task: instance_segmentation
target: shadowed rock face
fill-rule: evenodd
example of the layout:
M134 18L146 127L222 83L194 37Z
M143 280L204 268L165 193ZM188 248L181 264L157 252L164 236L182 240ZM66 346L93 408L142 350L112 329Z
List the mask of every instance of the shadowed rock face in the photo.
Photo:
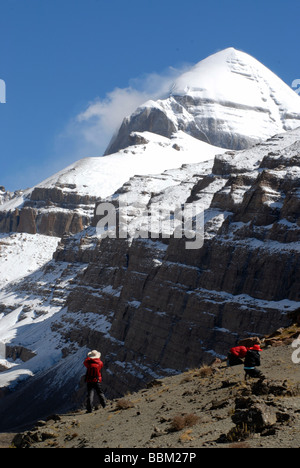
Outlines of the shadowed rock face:
M136 132L151 132L169 138L171 138L173 134L181 130L198 139L211 144L214 145L209 139L203 131L202 132L190 115L187 119L181 119L180 117L187 113L183 106L173 98L172 98L169 105L166 107L171 107L172 111L178 112L179 116L171 119L162 101L162 107L148 107L138 109L131 117L125 118L117 134L112 140L105 153L107 155L114 153L136 143L132 135ZM228 148L228 146L217 145L221 147Z
M0 205L4 203L21 194L21 191L11 192L7 191L4 186L0 186Z
M260 141L260 138L252 138L226 128L225 121L214 116L208 116L196 117L193 114L195 108L202 108L210 104L206 100L194 99L191 97L174 96L165 101L159 101L162 108L154 107L139 108L130 118L125 118L118 132L113 138L105 152L106 155L112 154L118 151L134 144L134 142L131 136L134 132L143 132L148 131L169 138L175 133L181 130L195 138L203 141L217 147L238 150L248 148ZM232 107L238 109L236 105L228 103L228 107ZM175 113L170 117L169 108Z

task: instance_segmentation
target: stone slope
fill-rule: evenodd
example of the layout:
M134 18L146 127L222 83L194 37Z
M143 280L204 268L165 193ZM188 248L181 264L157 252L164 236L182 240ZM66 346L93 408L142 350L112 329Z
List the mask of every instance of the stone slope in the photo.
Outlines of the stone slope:
M85 414L84 410L66 414L56 414L27 428L27 431L16 435L0 435L0 443L21 448L101 448L100 457L111 453L108 449L131 449L140 448L145 449L144 455L156 449L175 449L179 452L184 452L188 449L211 448L299 448L300 419L299 414L299 394L300 384L297 364L293 364L291 357L293 350L291 344L295 336L299 334L299 327L294 327L289 332L284 330L285 340L281 341L280 331L277 335L277 346L263 348L261 369L267 379L263 384L255 381L244 382L244 375L242 367L228 368L222 363L209 367L196 368L179 375L154 381L141 391L128 394L125 398L108 401L106 409L98 409L92 414ZM238 431L236 423L238 417L247 418L256 414L259 424L252 428L248 421L247 431ZM251 401L251 414L247 406Z

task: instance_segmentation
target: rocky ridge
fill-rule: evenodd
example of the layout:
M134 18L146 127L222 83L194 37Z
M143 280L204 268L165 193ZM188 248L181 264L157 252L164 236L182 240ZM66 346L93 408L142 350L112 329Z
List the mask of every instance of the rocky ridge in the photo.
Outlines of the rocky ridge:
M66 233L74 234L81 231L90 224L93 213L95 201L95 197L63 190L70 187L62 187L57 184L54 188L36 187L29 191L25 191L23 196L13 197L13 200L9 199L10 203L5 203L4 210L0 212L0 232L5 233L14 232L34 234L38 233L55 237L61 237Z
M174 169L179 167L184 163L193 163L214 158L215 154L224 150L204 143L182 132L177 133L170 138L166 138L148 132L141 134L135 133L133 146L108 157L85 158L76 162L45 180L36 186L16 194L12 197L5 198L0 206L0 233L8 233L13 232L46 235L60 238L65 234L75 234L90 226L93 217L96 200L111 195L132 177L137 174L144 175L158 174L168 169Z

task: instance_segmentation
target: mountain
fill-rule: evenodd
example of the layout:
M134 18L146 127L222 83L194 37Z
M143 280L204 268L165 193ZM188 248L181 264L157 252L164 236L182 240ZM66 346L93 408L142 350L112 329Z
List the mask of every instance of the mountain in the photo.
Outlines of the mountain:
M176 374L226 356L229 347L245 336L262 336L290 323L292 313L299 308L299 170L300 128L274 134L263 141L243 150L230 150L209 144L180 129L168 137L153 132L148 130L129 132L130 145L111 155L83 159L0 206L0 341L6 344L6 359L0 359L0 431L29 423L54 412L64 411L82 404L84 393L82 361L89 349L100 348L105 364L104 376L105 392L110 399L144 387L150 380ZM171 229L178 207L193 206L192 226L204 215L204 243L201 248L187 249L187 238L174 235ZM128 238L99 238L99 214L95 208L101 201L116 207L117 220L125 220L128 227ZM152 238L139 236L148 224L150 211L156 223ZM249 109L235 106L250 126ZM298 96L293 91L294 101L285 115L292 116ZM125 200L129 207L124 216L118 208ZM300 113L291 119L286 117L284 125L295 124ZM235 127L231 113L226 127ZM274 107L263 115L274 115Z
M36 233L60 237L66 233L75 234L91 224L96 200L111 195L134 175L156 174L188 164L208 159L229 149L243 149L284 131L296 128L300 123L300 97L279 78L255 59L243 52L230 48L215 54L200 62L178 78L173 84L168 98L146 102L124 121L105 153L107 157L82 159L18 196L11 202L0 204L0 233L17 232Z
M150 101L141 106L130 116L125 118L118 132L114 137L106 151L108 155L131 145L131 133L136 131L141 132L146 130L168 137L181 130L196 138L216 146L231 149L244 149L283 131L290 130L299 126L300 98L293 90L268 69L254 58L243 52L230 48L213 55L200 62L183 74L175 81L168 97L158 101Z

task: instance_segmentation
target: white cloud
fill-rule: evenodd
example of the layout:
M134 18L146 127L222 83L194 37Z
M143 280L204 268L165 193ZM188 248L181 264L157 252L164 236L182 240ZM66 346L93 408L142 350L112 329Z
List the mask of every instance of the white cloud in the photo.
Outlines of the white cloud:
M77 126L80 127L83 136L86 142L100 147L110 139L112 135L118 128L121 124L124 117L131 114L139 105L149 99L149 97L147 93L129 87L124 89L117 88L111 92L107 94L106 98L102 99L97 98L94 102L90 103L86 109L76 117Z
M88 156L101 156L104 152L114 134L120 126L124 118L134 112L137 107L150 99L156 99L165 97L170 91L173 83L177 76L185 71L188 66L184 66L179 69L169 68L165 71L161 73L155 73L145 74L140 77L130 80L128 88L116 88L110 92L103 98L98 97L87 105L85 109L73 118L59 136L57 140L57 146L60 154L68 152L73 155L74 160Z

